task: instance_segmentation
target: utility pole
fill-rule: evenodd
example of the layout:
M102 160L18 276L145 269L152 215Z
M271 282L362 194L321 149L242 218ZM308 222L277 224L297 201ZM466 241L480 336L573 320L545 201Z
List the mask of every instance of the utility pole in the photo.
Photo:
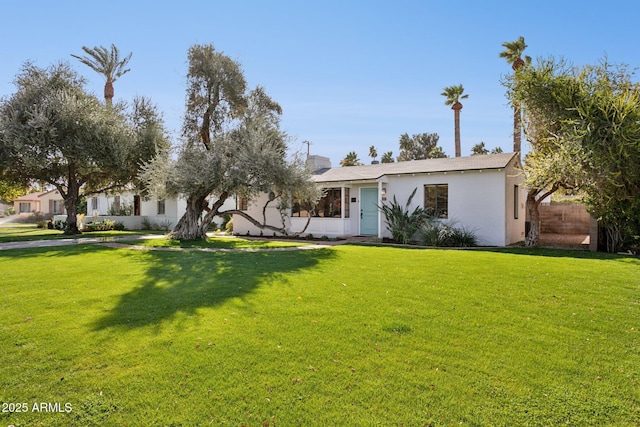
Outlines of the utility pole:
M309 157L310 153L310 145L313 144L309 141L305 141L307 140L303 141L304 142L302 143L307 145L307 158Z

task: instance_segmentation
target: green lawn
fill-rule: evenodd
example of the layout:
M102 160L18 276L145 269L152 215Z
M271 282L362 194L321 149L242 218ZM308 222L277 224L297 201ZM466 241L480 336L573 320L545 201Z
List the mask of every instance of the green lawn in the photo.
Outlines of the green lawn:
M65 239L72 238L71 236L65 235L61 230L37 228L34 224L4 223L6 224L0 224L0 243L6 242L44 240ZM78 237L85 237L89 238L96 237L134 236L144 234L160 234L166 232L152 231L144 230L146 231L135 230L133 231L112 231L84 233L78 236L73 236L73 238Z
M211 237L206 240L201 240L181 241L164 238L160 239L138 240L129 240L119 241L121 243L139 246L162 248L190 248L213 249L267 249L295 247L310 245L312 243L301 242L270 240L251 240L239 237L225 236L219 237Z
M5 410L9 403L27 403L28 413L0 413L0 426L94 426L302 425L511 426L593 425L636 426L640 423L640 259L597 254L541 250L465 251L407 249L348 245L308 251L235 253L143 251L79 245L71 247L0 251L0 344L0 399ZM41 401L72 412L33 412L33 406Z

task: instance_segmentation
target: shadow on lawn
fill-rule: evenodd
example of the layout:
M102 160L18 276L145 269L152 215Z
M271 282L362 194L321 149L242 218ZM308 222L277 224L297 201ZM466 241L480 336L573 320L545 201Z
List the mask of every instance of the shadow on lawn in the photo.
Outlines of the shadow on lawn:
M94 244L69 244L71 245L55 246L49 246L39 247L35 245L31 247L0 250L0 259L31 258L57 258L62 259L66 257L80 256L104 250L105 249Z
M323 260L335 256L335 252L330 249L318 249L281 252L246 252L232 253L168 252L158 251L138 252L150 266L141 285L121 296L116 306L105 316L97 320L94 325L95 330L116 327L131 329L156 324L179 313L193 313L200 308L217 306L229 299L240 297L250 293L261 284L275 285L282 282L281 274L313 267Z

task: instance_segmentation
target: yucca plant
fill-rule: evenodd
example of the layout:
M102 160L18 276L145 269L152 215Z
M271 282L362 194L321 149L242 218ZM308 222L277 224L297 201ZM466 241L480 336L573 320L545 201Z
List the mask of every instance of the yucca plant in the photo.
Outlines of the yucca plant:
M425 210L419 206L415 208L411 213L409 207L418 188L415 188L404 206L400 205L397 201L394 194L393 201L389 204L384 204L378 207L385 217L386 224L392 235L393 239L401 243L406 244L410 243L414 235L427 218L427 214Z

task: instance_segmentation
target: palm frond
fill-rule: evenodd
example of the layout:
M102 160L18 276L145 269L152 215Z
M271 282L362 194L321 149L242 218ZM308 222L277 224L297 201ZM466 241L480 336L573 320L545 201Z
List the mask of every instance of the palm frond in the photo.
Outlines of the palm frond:
M464 88L462 84L455 85L449 86L444 88L443 93L440 94L446 98L445 105L452 105L456 103L461 99L466 99L469 95L467 94L463 95L464 91Z
M505 42L501 45L506 48L504 51L500 52L499 57L501 58L505 58L508 62L512 64L521 58L524 51L527 47L523 36L520 36L516 41L510 42Z
M86 57L72 54L71 56L77 59L82 63L96 72L105 76L108 82L114 82L121 76L130 71L130 68L125 68L132 56L131 52L124 58L120 60L120 52L116 46L112 43L110 50L103 46L97 46L93 48L82 46L82 50L86 53Z

